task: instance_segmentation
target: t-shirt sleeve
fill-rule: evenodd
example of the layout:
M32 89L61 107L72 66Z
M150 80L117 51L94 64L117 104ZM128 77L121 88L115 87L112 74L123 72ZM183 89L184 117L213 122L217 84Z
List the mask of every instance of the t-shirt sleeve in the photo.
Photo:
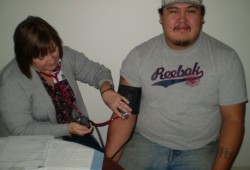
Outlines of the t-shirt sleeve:
M234 51L229 54L227 54L227 64L222 64L221 70L224 66L224 70L222 72L219 84L219 101L220 105L229 105L233 104L242 103L248 101L247 93L245 76L243 66L238 54Z
M141 87L141 81L140 74L141 76L140 69L140 60L137 54L136 49L133 49L124 60L122 63L122 66L120 70L120 75L132 85L132 86L137 87Z

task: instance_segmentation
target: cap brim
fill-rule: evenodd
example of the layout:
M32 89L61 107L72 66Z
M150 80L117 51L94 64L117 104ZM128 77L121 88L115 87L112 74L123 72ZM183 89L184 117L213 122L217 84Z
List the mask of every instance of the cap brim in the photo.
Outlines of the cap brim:
M191 2L190 0L178 0L180 1L176 0L174 1L166 3L168 4L163 4L162 7L165 6L166 6L177 3L188 3L197 5L202 6L204 5L199 2L194 2L196 1Z

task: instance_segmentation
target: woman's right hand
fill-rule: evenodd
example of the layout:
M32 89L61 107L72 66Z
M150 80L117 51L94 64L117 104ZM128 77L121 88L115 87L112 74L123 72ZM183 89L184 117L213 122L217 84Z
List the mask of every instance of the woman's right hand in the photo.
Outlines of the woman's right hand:
M93 127L94 126L90 125L90 128L88 128L85 126L75 122L72 122L68 124L68 129L71 134L74 134L79 136L83 136L87 134L92 132L93 131Z

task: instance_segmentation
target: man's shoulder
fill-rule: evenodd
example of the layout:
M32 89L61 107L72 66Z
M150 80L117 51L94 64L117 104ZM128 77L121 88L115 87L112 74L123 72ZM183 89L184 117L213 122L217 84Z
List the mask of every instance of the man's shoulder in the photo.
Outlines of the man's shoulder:
M165 41L163 32L162 34L156 36L149 39L138 45L134 48L137 51L148 51L154 49Z
M145 41L138 45L138 47L143 46L150 45L160 42L164 39L164 34L162 33L149 39Z
M206 41L208 45L209 45L213 48L216 48L222 50L230 51L234 51L234 49L227 44L223 42L217 38L211 35L204 32L201 32L201 35L203 39L204 40Z

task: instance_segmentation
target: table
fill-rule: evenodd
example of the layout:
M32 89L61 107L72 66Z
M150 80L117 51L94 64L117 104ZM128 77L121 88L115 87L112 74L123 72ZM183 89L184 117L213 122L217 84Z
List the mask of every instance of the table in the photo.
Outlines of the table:
M0 138L0 169L9 169L11 168L15 169L16 167L21 170L59 170L89 170L93 169L97 170L101 170L103 165L104 154L103 153L88 147L73 142L69 142L58 139L54 139L54 137L50 136L11 136L6 138ZM116 166L115 164L111 164L112 168Z

